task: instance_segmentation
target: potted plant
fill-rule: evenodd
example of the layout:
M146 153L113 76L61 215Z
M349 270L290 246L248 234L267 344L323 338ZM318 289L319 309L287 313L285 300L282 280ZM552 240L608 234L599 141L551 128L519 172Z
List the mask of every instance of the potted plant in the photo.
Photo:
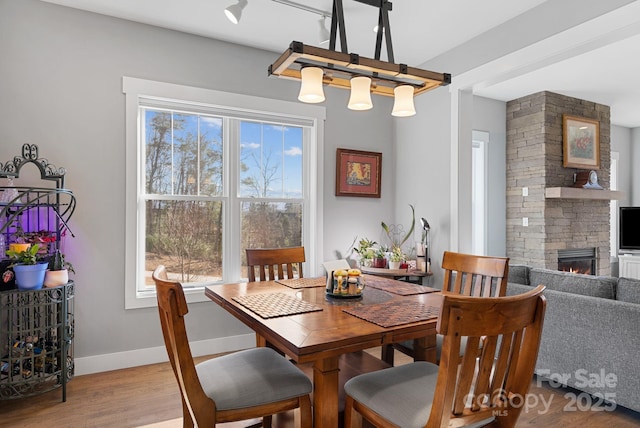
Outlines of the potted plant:
M15 231L12 235L13 241L9 245L9 250L18 253L25 251L31 246L31 244L28 239L27 236L20 223L17 223Z
M387 237L389 242L392 249L398 247L402 247L407 240L411 237L415 228L415 209L413 205L409 204L412 212L412 220L409 229L406 234L402 235L404 229L402 225L398 225L394 224L387 225L384 221L381 222L381 226Z
M69 272L76 273L71 263L65 260L65 256L58 250L56 250L48 265L49 269L45 273L44 282L44 286L49 288L63 285L69 283Z
M376 242L368 239L369 238L361 238L358 244L358 247L354 247L354 251L358 254L360 266L371 267L373 258L374 259Z
M39 244L35 244L23 251L7 250L6 254L13 262L10 266L13 270L15 274L15 282L19 290L36 290L42 288L44 280L45 272L48 266L48 262L41 262L38 255L39 248Z
M55 233L45 230L41 230L37 232L24 233L24 238L25 242L32 244L38 244L40 248L39 253L45 257L49 252L49 245L56 242L57 239Z
M389 268L392 269L399 269L402 262L404 262L404 261L406 257L404 253L401 248L402 247L397 246L393 248L391 253L389 257Z
M373 266L375 268L385 268L386 266L386 253L384 248L379 248L374 251Z

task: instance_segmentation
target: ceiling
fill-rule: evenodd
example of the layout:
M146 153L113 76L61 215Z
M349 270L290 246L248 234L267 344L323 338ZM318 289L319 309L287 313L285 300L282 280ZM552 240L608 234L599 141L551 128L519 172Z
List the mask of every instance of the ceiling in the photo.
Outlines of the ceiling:
M640 86L637 82L640 71L640 1L612 0L617 6L574 0L449 0L445 1L413 0L393 0L393 9L389 14L395 61L414 66L435 63L444 67L433 71L453 73L453 85L473 90L475 94L489 98L506 101L547 90L611 106L611 123L631 128L640 127ZM258 48L274 52L274 59L295 40L318 46L321 15L282 4L272 0L249 0L239 23L235 25L226 19L223 10L237 1L230 0L41 0L52 3ZM376 39L372 28L377 22L377 9L355 1L343 0L348 51L372 58ZM545 19L536 25L541 31L537 37L525 28L516 26L519 17L530 15L535 20L543 11ZM332 0L294 0L317 10L331 12ZM573 15L580 15L579 7L588 4L591 9L603 8L602 16L587 16L569 24ZM492 33L494 38L490 49L486 54L478 53L480 40L491 40ZM475 58L475 63L462 64L461 58ZM500 35L498 28L508 33ZM562 30L563 19L568 23ZM386 59L384 47L382 59Z

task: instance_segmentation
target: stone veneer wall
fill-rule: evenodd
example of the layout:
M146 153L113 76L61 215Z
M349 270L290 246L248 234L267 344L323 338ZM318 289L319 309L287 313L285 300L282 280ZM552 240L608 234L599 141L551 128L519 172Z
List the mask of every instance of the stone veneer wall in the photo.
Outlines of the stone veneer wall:
M597 171L599 184L609 189L610 153L610 107L546 91L507 102L507 255L513 264L526 264L536 267L558 270L557 253L559 249L596 248L597 262L597 275L610 275L610 234L609 201L584 199L545 199L545 187L572 187L574 173L580 169L563 167L563 125L562 116L566 114L598 120L600 124L600 167ZM528 227L523 226L523 217L528 217ZM523 196L523 187L528 187L528 196Z

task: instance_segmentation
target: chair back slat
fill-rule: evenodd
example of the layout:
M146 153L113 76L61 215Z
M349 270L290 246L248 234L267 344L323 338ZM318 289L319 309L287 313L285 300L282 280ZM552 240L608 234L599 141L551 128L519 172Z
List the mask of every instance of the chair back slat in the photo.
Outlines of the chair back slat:
M517 296L499 297L471 297L445 293L437 330L444 335L442 354L432 409L427 428L451 425L466 424L494 416L499 427L513 427L521 410L521 402L511 397L526 397L534 371L541 337L546 301L543 295L544 286L539 286L529 292ZM464 358L460 364L459 354L462 336L468 338ZM477 351L481 355L476 362Z
M305 261L305 254L304 247L291 247L287 248L246 249L246 254L248 270L248 280L252 282L256 281L256 268L258 272L257 278L261 281L270 280L294 278L296 274L298 278L303 278L303 264Z
M460 414L464 410L466 403L463 391L469 391L473 383L475 377L476 361L475 357L481 349L481 337L469 337L461 361L461 367L463 367L465 371L460 375L454 396L453 411L454 414Z
M443 291L467 296L486 297L504 296L506 293L506 286L508 278L508 258L500 257L479 256L445 251L443 258L442 267L444 270L444 278Z

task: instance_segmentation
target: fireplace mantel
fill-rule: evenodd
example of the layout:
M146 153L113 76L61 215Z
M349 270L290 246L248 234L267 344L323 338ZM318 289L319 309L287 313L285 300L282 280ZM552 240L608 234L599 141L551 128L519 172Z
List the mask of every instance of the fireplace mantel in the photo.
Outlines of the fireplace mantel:
M545 198L550 199L581 199L604 200L619 200L624 198L624 192L619 191L592 189L587 189L572 187L551 187L545 189Z

